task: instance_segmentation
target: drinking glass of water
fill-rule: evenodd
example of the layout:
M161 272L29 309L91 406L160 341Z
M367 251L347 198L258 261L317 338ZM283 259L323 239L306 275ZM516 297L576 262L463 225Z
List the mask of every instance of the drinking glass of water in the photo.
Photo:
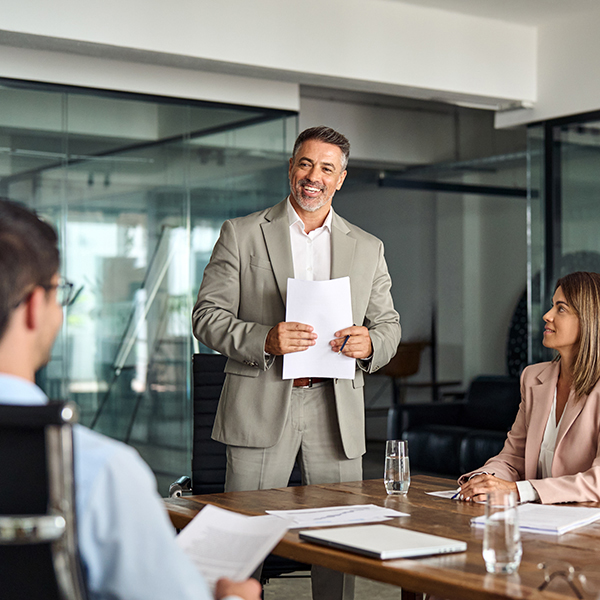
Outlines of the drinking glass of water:
M386 445L384 480L387 494L394 495L406 495L410 485L410 473L408 451L408 442L400 440L387 440Z
M488 492L486 500L484 538L483 543L483 556L487 572L508 574L513 573L517 570L520 564L522 555L522 547L518 522L517 505L517 495L511 491L499 491Z

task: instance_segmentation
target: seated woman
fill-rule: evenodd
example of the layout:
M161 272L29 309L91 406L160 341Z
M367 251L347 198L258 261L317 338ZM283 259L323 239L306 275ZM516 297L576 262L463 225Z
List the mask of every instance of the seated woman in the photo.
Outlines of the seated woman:
M515 490L522 502L535 501L544 503L600 501L600 274L577 271L558 280L551 307L543 318L545 322L543 345L558 352L556 360L526 367L521 376L521 401L518 414L501 452L477 471L459 477L460 499L466 501L485 501L485 494L496 489Z

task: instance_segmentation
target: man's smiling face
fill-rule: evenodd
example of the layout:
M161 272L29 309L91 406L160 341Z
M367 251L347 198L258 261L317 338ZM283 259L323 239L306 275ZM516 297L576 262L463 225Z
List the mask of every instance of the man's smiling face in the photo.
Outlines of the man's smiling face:
M343 154L338 146L314 139L305 141L301 146L294 157L290 159L289 176L292 202L297 210L313 213L326 206L325 215L328 211L335 192L341 188L346 176L346 171L342 169Z

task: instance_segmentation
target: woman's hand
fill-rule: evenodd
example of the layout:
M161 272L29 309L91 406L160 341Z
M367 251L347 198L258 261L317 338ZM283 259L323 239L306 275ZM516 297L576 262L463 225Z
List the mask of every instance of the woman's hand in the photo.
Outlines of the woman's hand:
M461 485L458 499L465 501L485 501L487 493L497 490L514 491L519 499L518 489L515 482L504 480L489 474L480 474L473 477L462 485Z

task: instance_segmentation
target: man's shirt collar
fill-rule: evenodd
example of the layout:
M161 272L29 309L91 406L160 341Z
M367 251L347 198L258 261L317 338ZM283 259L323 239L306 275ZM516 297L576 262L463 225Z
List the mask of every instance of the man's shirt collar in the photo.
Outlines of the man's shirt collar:
M289 196L288 195L287 204L287 208L289 223L291 227L298 223L302 231L305 231L304 223L295 210L292 204ZM328 214L322 226L326 228L331 233L331 227L333 212L333 207L330 207Z

